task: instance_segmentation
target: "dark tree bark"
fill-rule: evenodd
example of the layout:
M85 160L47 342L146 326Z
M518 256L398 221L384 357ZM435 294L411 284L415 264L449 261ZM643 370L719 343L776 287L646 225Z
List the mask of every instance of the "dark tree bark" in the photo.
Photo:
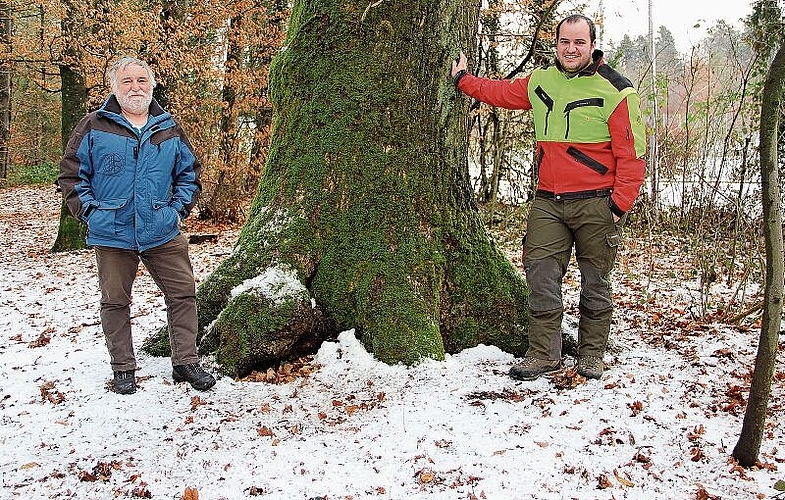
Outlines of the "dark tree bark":
M158 33L158 43L151 47L144 50L142 55L153 68L157 68L160 60L167 58L167 54L162 54L159 50L168 50L169 40L174 39L174 34L186 19L191 0L162 0L159 18ZM172 74L163 74L156 72L157 84L153 91L154 98L165 110L170 107L173 86L177 84L177 79L181 77L176 72L170 70Z
M764 231L766 254L766 276L764 294L763 318L752 383L741 434L733 452L740 465L749 467L756 464L764 431L765 419L775 366L783 303L783 241L778 168L778 125L785 84L785 44L781 43L769 69L762 93L760 129L760 153Z
M10 121L11 115L11 70L9 58L3 58L0 62L0 179L5 179L7 176L9 161ZM6 54L10 53L11 48L10 44L11 24L11 8L10 3L6 0L0 0L0 49Z
M73 128L86 113L86 103L87 91L83 74L64 64L60 66L62 104L61 123L62 151L64 151ZM56 252L82 249L86 247L86 238L87 225L72 216L63 200L61 204L60 220L57 237L51 251ZM66 27L66 21L64 21L64 30Z
M519 355L526 349L527 291L524 280L485 232L469 188L466 152L466 117L468 102L458 95L448 74L459 48L473 47L478 8L458 1L329 1L301 0L294 3L285 47L273 63L269 90L275 111L274 129L267 164L247 220L232 254L198 289L202 352L213 351L224 372L236 375L317 349L322 340L353 327L365 346L382 362L410 364L485 343Z

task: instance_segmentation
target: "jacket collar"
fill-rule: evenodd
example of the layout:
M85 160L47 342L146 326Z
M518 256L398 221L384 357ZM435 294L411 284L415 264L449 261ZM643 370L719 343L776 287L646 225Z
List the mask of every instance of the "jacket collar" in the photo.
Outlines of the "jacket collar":
M592 63L578 73L577 76L590 76L596 73L597 69L604 63L603 54L604 56L603 50L595 49L592 54ZM560 71L564 72L563 68L557 58L555 65Z

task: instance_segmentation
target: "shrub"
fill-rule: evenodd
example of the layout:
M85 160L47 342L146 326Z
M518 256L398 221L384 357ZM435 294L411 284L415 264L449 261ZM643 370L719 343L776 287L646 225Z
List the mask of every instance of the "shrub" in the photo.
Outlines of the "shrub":
M23 166L9 169L9 173L7 181L7 185L11 186L28 185L40 185L51 184L55 182L60 168L57 164L49 162L45 162L39 164Z

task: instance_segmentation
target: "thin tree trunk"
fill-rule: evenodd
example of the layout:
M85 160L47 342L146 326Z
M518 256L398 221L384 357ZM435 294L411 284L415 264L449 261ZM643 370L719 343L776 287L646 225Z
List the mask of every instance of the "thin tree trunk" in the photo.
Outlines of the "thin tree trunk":
M62 150L65 151L68 140L73 129L78 122L86 114L86 97L87 93L83 75L66 65L60 65L62 106L61 123ZM58 252L82 249L86 247L86 238L87 225L72 216L63 200L61 207L60 222L58 230L58 234L51 251Z
M268 92L268 78L264 78L255 89L258 94L257 101L267 103L254 112L254 134L250 157L250 164L252 171L262 172L265 164L270 141L270 134L272 123L272 108L267 98ZM286 27L286 21L289 17L287 1L276 0L269 3L273 13L267 17L267 34L284 34ZM272 45L266 41L251 48L250 52L254 54L250 65L257 68L262 67L269 69L272 59L280 44L276 43Z
M238 153L238 138L237 81L238 75L243 71L242 48L239 44L242 14L230 19L226 36L227 40L227 47L222 90L222 111L219 129L220 139L219 144L221 161L219 165L218 181L212 188L209 194L209 200L205 200L199 204L201 219L219 219L236 220L240 214L234 210L230 198L238 193L236 178L244 168L239 165L239 161L246 161L240 159Z
M654 35L653 12L653 7L652 0L648 1L648 30L649 38L647 46L647 51L649 52L650 68L650 81L651 91L649 100L651 108L651 113L650 132L648 138L648 148L647 169L649 172L651 185L650 196L651 208L653 212L651 215L654 220L659 220L658 191L658 163L658 122L657 79L656 40Z
M6 57L0 60L0 178L4 179L7 178L9 159L10 123L11 115L11 71L10 62ZM0 0L0 46L6 54L10 53L10 40L11 28L10 3L6 0Z
M159 18L159 25L157 30L159 43L154 45L168 51L169 40L173 38L176 30L181 29L183 23L186 18L190 4L190 0L163 0L161 4L161 10ZM167 110L170 106L173 88L178 82L179 75L176 70L171 70L164 75L160 71L156 71L157 84L154 90L154 97L161 107ZM155 69L158 65L159 60L165 60L168 56L159 52L151 51L142 55L150 65Z
M232 254L198 289L202 351L214 351L223 371L236 375L305 352L313 352L323 339L353 327L365 346L383 362L409 364L484 343L521 355L526 349L527 293L524 280L487 235L469 189L466 140L467 101L457 93L449 76L449 64L460 48L474 45L478 6L456 0L379 2L298 0L294 3L285 48L276 58L271 72L270 93L276 111L269 157L251 211Z
M490 141L486 135L485 139L490 145L489 151L492 158L492 169L489 182L489 190L484 201L491 203L490 219L493 220L499 192L499 184L502 176L504 157L507 149L506 136L501 129L506 129L506 122L509 118L508 113L501 118L498 109L491 109L488 118L489 127L485 127L486 133L492 127ZM488 44L485 61L486 74L494 76L499 73L499 56L496 43L500 25L499 0L489 0L489 14L482 18L482 23L488 38Z
M503 126L497 109L491 110L493 128L492 139L492 148L493 154L492 171L490 181L490 199L488 200L491 204L491 221L493 218L493 214L498 196L500 179L504 160L505 148L505 135L501 129Z
M765 244L766 252L766 277L764 297L763 319L748 403L740 437L732 454L742 466L752 466L757 462L764 431L765 419L775 366L783 303L783 241L778 169L778 126L785 83L785 44L781 43L768 72L762 95L760 129L760 153Z

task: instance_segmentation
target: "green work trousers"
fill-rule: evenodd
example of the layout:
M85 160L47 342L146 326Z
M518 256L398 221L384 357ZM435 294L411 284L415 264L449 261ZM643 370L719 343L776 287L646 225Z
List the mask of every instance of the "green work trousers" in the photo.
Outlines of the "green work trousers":
M603 356L606 348L613 308L610 278L621 236L621 228L625 217L615 223L609 207L609 196L563 200L536 197L528 218L525 246L524 266L530 294L529 346L526 356L542 359L557 360L561 358L561 325L563 313L562 282L570 260L573 246L581 277L581 287L579 305L580 316L578 331L579 355Z

